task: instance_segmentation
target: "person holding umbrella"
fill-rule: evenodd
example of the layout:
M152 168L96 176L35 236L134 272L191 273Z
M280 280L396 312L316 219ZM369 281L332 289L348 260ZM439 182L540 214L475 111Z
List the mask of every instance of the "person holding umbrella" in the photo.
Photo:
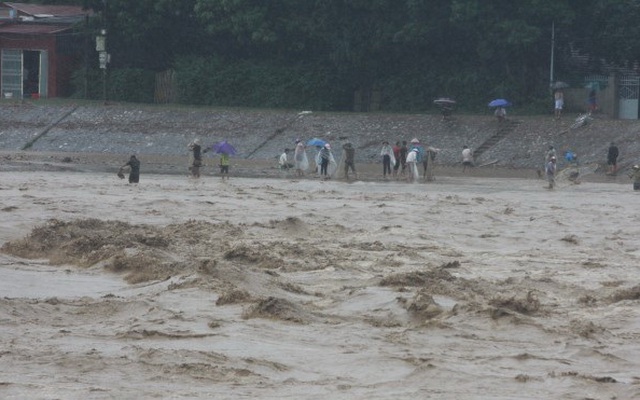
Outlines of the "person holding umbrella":
M443 104L441 107L442 120L444 121L448 119L451 115L453 111L453 107L452 106L447 104Z
M496 117L499 123L504 121L505 120L507 115L506 108L501 106L496 108L494 114Z
M554 116L556 120L560 118L564 104L564 98L563 89L570 87L566 82L558 81L551 85L551 89L553 90L554 98Z
M554 115L556 120L560 119L564 103L564 97L563 92L561 88L559 88L555 90L554 97L555 104L554 109Z
M496 107L495 112L494 110L494 115L498 120L499 123L504 121L505 120L507 115L506 108L507 107L511 105L512 104L508 101L504 99L495 99L488 104L489 107Z
M229 180L229 175L230 155L236 154L236 149L230 144L226 141L223 141L216 144L205 150L205 152L211 150L215 151L216 154L220 154L220 160L219 164L220 168L220 172L223 182L225 179Z
M219 167L220 165L220 172L222 180L229 179L229 172L230 158L229 154L225 153L221 153Z
M434 104L438 105L441 109L442 119L444 121L448 119L451 115L456 102L455 100L449 98L443 97L444 98L439 98L435 100L434 99Z
M317 174L321 175L321 161L320 154L322 150L327 143L326 141L318 138L313 138L307 141L306 146L308 147L312 146L316 148L316 153L314 158L315 166L315 170Z

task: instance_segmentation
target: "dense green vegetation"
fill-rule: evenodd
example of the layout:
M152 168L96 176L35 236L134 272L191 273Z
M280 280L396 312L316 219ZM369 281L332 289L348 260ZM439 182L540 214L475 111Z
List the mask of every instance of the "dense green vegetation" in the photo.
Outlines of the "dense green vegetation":
M548 103L553 25L555 31L553 72L555 80L578 81L586 71L575 69L569 61L572 49L591 56L590 73L599 72L602 60L622 66L631 65L640 58L640 0L229 0L64 0L47 3L82 4L97 11L88 28L92 35L105 25L108 31L108 48L113 58L109 68L110 76L119 77L109 85L109 96L125 100L146 101L154 95L145 74L173 69L179 90L179 101L192 104L301 108L325 110L351 110L362 99L362 106L389 111L412 111L430 109L434 98L444 96L456 97L461 107L470 110L482 108L492 98L505 97L524 109L535 111ZM97 56L93 53L90 58L93 70L97 70ZM101 90L94 88L85 92L94 96ZM88 79L91 85L101 85L94 79Z

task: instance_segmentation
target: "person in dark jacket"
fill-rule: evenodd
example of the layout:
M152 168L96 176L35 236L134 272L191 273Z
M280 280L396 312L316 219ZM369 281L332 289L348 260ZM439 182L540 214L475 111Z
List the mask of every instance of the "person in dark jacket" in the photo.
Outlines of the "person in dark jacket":
M343 145L343 149L345 153L344 170L344 175L345 179L349 179L349 168L353 172L356 179L357 179L357 173L355 167L355 149L351 143L347 143Z
M140 162L135 155L132 155L127 163L120 167L120 170L118 171L118 175L122 180L124 177L124 171L127 167L129 169L129 173L128 182L131 183L139 183L140 166Z
M190 143L188 147L191 152L192 150L193 158L192 164L189 168L192 178L200 178L200 169L202 165L202 148L199 139L195 139Z
M332 156L331 153L331 146L327 143L321 149L319 153L320 165L320 174L323 178L327 179L329 177L328 168Z
M615 174L617 171L617 159L619 155L619 150L617 146L616 146L614 142L611 142L609 148L608 147L607 163L609 167L609 169L608 173L611 175Z
M402 144L400 148L399 155L400 153L400 158L401 174L403 175L405 174L406 166L406 160L409 150L406 141L402 141Z

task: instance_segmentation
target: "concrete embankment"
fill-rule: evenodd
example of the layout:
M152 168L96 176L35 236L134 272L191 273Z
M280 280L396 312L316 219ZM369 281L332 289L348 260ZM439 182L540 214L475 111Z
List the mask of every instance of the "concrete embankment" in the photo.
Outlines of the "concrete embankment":
M373 114L302 112L297 111L196 108L131 105L81 105L52 102L12 103L0 103L0 152L27 152L87 153L120 156L135 153L150 157L187 157L187 144L197 136L205 145L228 139L240 151L236 159L273 162L285 147L293 148L296 137L305 140L316 137L328 140L339 158L342 144L348 141L355 145L357 163L374 164L379 162L381 141L393 142L417 138L422 142L440 149L436 161L437 165L454 167L460 163L460 154L463 144L475 149L483 147L483 151L477 162L481 164L488 163L496 167L519 169L535 169L540 167L547 148L553 144L560 154L565 150L577 152L581 163L605 163L608 144L614 140L621 150L620 164L626 167L640 160L640 122L596 117L590 124L577 129L569 128L576 115L566 115L558 122L550 116L519 116L513 111L508 122L500 124L490 115L456 115L444 122L438 114Z

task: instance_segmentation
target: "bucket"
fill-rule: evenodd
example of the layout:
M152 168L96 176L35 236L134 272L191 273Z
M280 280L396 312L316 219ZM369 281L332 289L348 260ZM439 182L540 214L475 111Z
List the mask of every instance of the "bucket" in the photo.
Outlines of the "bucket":
M32 99L40 99L40 94L38 93L32 93L31 96Z

